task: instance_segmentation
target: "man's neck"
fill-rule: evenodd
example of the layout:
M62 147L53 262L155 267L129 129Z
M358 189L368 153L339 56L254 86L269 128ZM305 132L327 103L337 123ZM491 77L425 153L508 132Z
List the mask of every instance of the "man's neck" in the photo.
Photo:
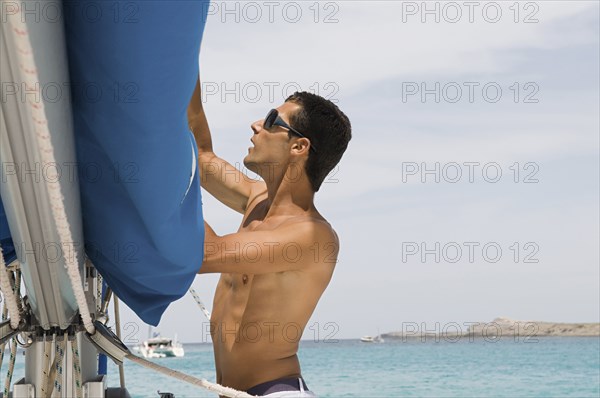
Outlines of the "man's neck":
M264 219L280 216L302 215L314 210L314 192L312 191L310 183L304 175L295 179L283 178L276 182L270 182L266 181L268 195L267 202L267 214Z

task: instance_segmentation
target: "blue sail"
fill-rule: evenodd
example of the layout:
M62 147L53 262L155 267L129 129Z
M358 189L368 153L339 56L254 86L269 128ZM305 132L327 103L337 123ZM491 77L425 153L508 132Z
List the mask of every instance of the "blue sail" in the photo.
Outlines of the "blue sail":
M17 256L11 236L10 232L7 218L2 201L0 198L0 248L2 251L3 257L7 265L16 259Z
M187 126L186 111L198 74L198 57L209 1L139 1L117 2L78 1L65 3L65 23L74 125L86 253L112 289L144 322L157 326L168 305L186 293L202 263L204 230L196 144Z

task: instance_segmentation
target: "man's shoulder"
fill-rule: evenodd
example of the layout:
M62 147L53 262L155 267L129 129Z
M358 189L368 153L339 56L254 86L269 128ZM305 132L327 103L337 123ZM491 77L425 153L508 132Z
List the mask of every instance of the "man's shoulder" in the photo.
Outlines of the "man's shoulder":
M310 238L315 241L320 242L331 242L337 244L339 244L338 236L332 225L320 215L302 215L288 218L278 226L278 229L285 229L293 231L298 235L306 238Z
M304 226L306 227L311 226L315 228L333 230L332 226L324 217L319 214L303 214L299 215L291 216L284 220L280 225L286 227L291 225L300 226Z

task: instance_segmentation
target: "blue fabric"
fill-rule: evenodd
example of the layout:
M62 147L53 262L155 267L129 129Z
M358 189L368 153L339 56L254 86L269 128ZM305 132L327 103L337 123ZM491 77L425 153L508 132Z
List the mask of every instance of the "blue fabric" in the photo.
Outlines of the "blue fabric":
M101 352L98 356L98 375L107 375L107 357L105 354L101 354Z
M187 127L186 111L198 74L198 55L208 7L208 1L139 1L117 2L79 1L65 4L66 36L71 83L72 101L86 252L113 291L146 323L157 325L168 305L186 293L202 263L204 231L198 168L190 185L193 158L197 152L196 144Z
M0 198L0 248L2 252L5 262L7 265L16 259L16 253L10 232L7 219L3 205Z

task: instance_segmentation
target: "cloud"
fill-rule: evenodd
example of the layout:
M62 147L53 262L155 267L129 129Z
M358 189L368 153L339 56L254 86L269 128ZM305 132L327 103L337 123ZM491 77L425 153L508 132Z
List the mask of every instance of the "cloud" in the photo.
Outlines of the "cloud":
M281 18L276 18L274 23L248 23L242 18L238 24L230 16L223 24L218 15L209 19L201 56L203 75L206 79L222 80L296 82L308 84L318 81L336 81L345 92L351 92L373 81L418 73L423 74L498 73L512 67L516 60L496 56L503 50L530 49L538 48L553 49L592 41L594 25L590 23L571 25L566 29L554 29L555 24L566 25L565 21L580 20L582 15L592 15L599 5L588 2L569 2L568 7L559 2L533 2L539 9L521 9L520 23L514 23L514 14L508 2L500 2L503 16L498 23L486 22L480 11L474 12L474 23L468 23L468 8L461 8L466 17L456 24L445 22L435 23L431 16L422 24L419 15L407 17L407 23L402 23L403 7L412 2L343 1L334 3L339 7L335 15L339 23L314 23L310 10L304 8L305 16L297 23L287 23ZM534 12L539 23L523 23L524 18Z

